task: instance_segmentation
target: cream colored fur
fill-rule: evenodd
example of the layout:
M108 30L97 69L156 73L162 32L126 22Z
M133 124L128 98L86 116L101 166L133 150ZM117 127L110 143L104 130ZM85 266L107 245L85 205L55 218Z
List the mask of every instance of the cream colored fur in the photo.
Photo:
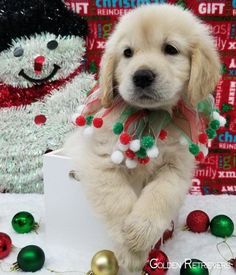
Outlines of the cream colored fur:
M212 40L207 28L194 15L175 6L155 4L141 7L124 16L117 25L107 44L105 52L102 59L100 75L100 84L104 106L110 106L117 90L127 103L146 108L161 108L171 110L181 96L187 97L190 103L194 106L214 89L219 77L219 59ZM109 158L118 138L112 133L112 124L119 118L119 112L106 117L103 128L97 130L91 139L85 138L80 130L67 140L65 150L75 161L79 179L85 185L88 198L95 210L103 219L117 246L117 254L120 265L127 267L131 270L141 270L151 246L161 237L164 230L169 226L170 222L178 212L190 184L194 165L194 160L187 147L179 143L176 131L170 125L168 129L168 138L165 142L159 141L160 156L146 165L139 165L135 170L130 170L122 166L113 164ZM159 76L152 88L152 92L159 100L141 100L137 98L131 79L134 72L141 68L147 68L152 70ZM166 55L162 49L167 42L173 45L180 51L178 55ZM123 55L123 50L130 46L134 51L133 57L127 59Z

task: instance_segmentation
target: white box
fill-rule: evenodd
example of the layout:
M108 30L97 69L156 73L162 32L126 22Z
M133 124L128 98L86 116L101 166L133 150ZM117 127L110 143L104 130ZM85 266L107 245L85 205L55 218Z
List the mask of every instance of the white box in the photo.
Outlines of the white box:
M81 261L80 266L87 267L89 269L92 256L98 251L104 249L108 249L113 250L112 242L108 236L105 228L99 220L95 216L85 196L82 184L69 176L69 174L72 169L72 160L62 155L59 150L45 155L44 160L43 175L44 173L44 184L46 211L46 218L45 222L46 226L46 240L48 245L57 246L59 244L63 247L77 250L79 255L84 255L77 260Z

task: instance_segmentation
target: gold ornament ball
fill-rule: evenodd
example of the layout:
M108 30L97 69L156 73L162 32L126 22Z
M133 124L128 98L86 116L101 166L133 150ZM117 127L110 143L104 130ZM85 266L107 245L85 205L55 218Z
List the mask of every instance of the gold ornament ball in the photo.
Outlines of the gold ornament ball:
M113 252L108 250L104 250L97 252L93 257L91 263L91 268L94 275L117 275L119 268L117 260Z

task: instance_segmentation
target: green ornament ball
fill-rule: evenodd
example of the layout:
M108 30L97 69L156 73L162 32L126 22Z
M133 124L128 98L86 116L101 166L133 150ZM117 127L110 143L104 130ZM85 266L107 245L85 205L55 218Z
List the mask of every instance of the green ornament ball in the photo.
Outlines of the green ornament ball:
M218 215L212 219L210 223L210 229L212 234L218 237L223 237L221 238L229 237L233 234L234 230L234 224L233 222L228 216L224 215Z
M194 156L198 154L200 151L200 149L198 145L194 143L192 143L189 145L189 149L190 153L194 155Z
M209 275L209 271L206 265L206 264L201 261L197 259L189 259L185 261L180 270L180 275Z
M94 116L92 115L90 115L86 117L86 125L90 126L92 123Z
M142 147L141 147L139 151L138 150L136 154L137 156L137 157L141 158L145 158L147 155L146 149Z
M215 130L219 129L220 127L220 122L217 120L212 120L210 123L210 127Z
M215 130L211 128L207 128L209 129L206 129L206 133L209 139L214 139L212 138L216 137L216 135L217 135Z
M35 221L33 216L31 213L24 211L17 213L12 219L12 226L14 230L18 233L22 234L31 232L33 230L37 229L38 225Z
M141 142L142 147L146 149L152 148L155 142L154 138L151 136L147 135L147 136L142 137Z
M35 245L30 245L21 249L17 257L17 267L26 272L35 272L39 270L43 267L45 260L45 255L43 250L39 247Z
M121 134L123 131L123 124L120 122L116 122L113 126L113 133L117 135Z

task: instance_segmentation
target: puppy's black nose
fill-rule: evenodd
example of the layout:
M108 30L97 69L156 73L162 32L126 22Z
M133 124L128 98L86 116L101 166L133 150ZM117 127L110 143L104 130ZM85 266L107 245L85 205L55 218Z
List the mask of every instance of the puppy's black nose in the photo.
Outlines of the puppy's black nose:
M155 74L150 70L145 70L144 69L136 71L134 75L133 76L133 83L134 83L136 87L145 88L151 85L155 78Z

